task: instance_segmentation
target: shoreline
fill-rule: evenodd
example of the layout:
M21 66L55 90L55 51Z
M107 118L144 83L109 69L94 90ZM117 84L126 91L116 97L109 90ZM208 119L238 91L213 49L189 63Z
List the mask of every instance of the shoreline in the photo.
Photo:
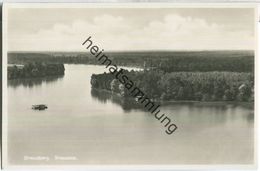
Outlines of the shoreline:
M253 105L254 107L254 101L252 102L235 101L198 101L190 100L192 101L186 100L178 100L180 101L172 100L154 100L156 101L152 101L156 103L161 103L165 104L169 103L173 104L171 103L188 103L205 104L221 104L232 105L236 104ZM105 89L101 89L93 88L94 87L90 88L96 91L104 92L109 93L112 95L115 95L121 98L125 98L134 100L135 102L134 97L122 97L119 93L115 93Z

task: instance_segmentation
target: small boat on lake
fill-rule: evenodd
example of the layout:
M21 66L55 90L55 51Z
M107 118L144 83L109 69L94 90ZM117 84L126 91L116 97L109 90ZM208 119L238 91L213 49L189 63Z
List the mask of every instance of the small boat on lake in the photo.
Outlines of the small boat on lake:
M32 105L32 109L35 110L44 110L48 108L47 105L43 104L38 104L40 105Z

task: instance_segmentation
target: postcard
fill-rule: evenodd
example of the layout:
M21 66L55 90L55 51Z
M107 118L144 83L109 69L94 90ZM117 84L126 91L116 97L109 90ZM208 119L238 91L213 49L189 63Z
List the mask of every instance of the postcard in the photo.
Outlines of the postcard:
M184 168L188 169L199 168L256 168L256 142L255 99L255 57L257 53L257 9L255 4L215 4L131 3L21 3L4 3L3 8L3 139L3 168L74 167L135 168Z

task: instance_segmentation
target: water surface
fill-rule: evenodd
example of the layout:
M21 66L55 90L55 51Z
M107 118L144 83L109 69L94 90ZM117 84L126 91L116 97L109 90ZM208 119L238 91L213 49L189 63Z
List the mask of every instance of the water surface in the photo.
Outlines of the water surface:
M91 89L90 78L93 73L102 73L106 71L104 66L84 65L65 65L65 75L61 77L54 77L31 79L13 80L8 82L8 162L13 165L34 164L155 164L252 164L254 157L254 120L252 107L242 104L206 103L164 103L160 109L169 116L178 125L178 130L171 135L167 135L163 126L154 117L144 110L133 108L123 100L104 92L95 92ZM44 111L35 111L30 108L34 104L48 104L48 109ZM28 156L33 158L42 157L50 158L47 160L24 160ZM54 156L60 156L65 158L56 160Z

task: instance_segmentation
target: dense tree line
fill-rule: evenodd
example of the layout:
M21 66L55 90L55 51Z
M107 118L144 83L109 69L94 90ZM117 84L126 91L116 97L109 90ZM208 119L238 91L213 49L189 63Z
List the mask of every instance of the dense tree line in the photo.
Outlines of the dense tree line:
M51 76L58 75L63 75L65 70L64 65L62 64L53 64L39 63L35 62L37 63L28 63L24 65L18 65L8 66L8 70L7 75L8 73L8 79L26 78L37 77Z
M183 100L206 101L254 101L254 77L252 73L224 72L176 72L166 73L157 69L153 70L135 71L125 71L125 74L129 77L134 81L136 87L140 88L144 93L152 99L159 100ZM93 88L101 89L105 89L109 91L115 92L124 96L129 96L129 92L119 80L114 78L116 77L108 72L103 74L93 74L92 76L91 83Z
M195 52L181 51L175 52L128 52L104 53L118 66L131 66L144 68L144 71L125 71L127 76L131 77L137 87L143 90L150 98L158 100L185 100L208 101L253 101L254 79L254 55L252 51L199 51ZM27 64L32 61L35 63L71 64L95 64L99 65L101 63L96 58L86 52L76 53L49 53L8 53L8 63L13 64L23 64L28 68ZM104 89L118 93L124 96L129 96L128 92L122 84L111 74L105 74L92 75L92 87L100 89ZM30 77L42 74L47 75L40 67L36 67L39 72L32 72L32 66L28 67L31 68L24 71L17 68L9 68L8 78Z
M254 55L252 51L197 51L193 52L185 51L175 52L115 52L105 53L111 60L115 64L119 66L132 66L146 68L156 68L166 72L187 71L197 72L212 71L220 71L243 72L252 72L254 68ZM62 63L67 64L93 64L100 65L100 61L99 61L94 57L90 54L82 52L80 53L8 53L8 63L13 64L25 64L32 61L35 62Z

